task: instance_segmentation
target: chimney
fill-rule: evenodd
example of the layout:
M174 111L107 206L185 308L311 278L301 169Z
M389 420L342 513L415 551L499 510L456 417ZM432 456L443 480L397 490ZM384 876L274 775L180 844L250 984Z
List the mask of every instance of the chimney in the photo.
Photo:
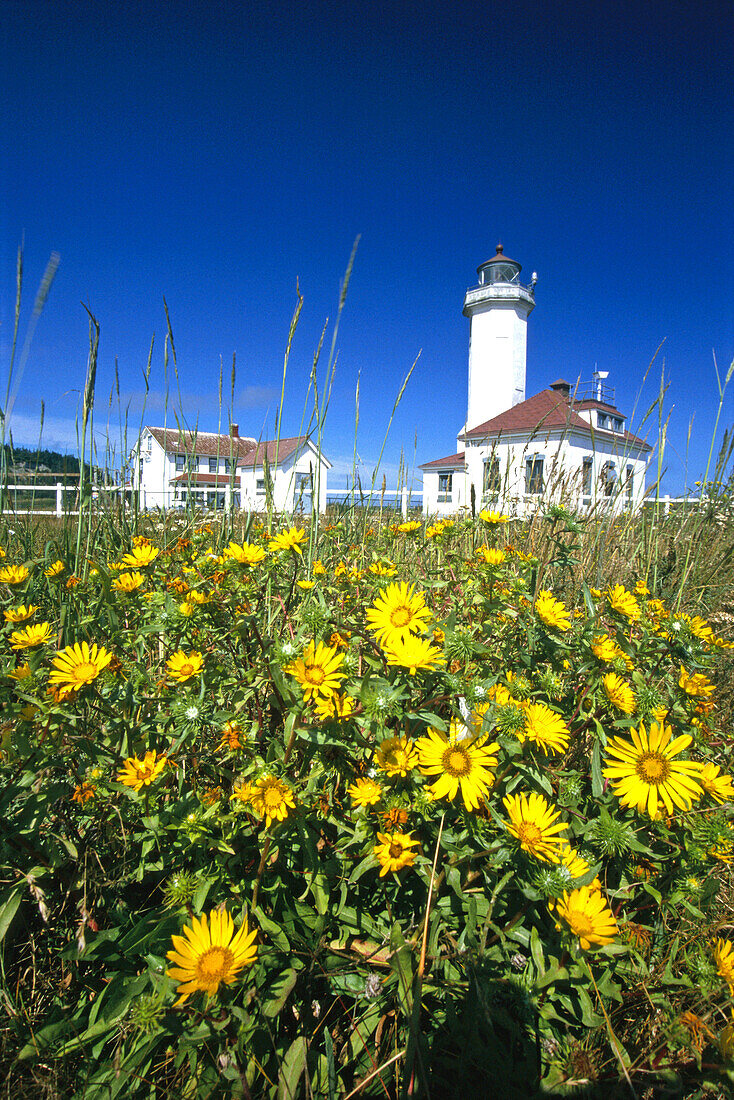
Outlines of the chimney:
M239 431L237 423L230 423L230 437L235 438L239 438Z
M568 398L570 394L570 384L563 380L560 379L551 384L550 388L562 396Z

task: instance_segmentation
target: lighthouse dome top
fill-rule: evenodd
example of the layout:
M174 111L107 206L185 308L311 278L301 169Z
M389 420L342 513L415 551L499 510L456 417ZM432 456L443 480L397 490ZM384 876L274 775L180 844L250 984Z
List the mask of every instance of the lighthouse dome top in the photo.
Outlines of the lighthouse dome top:
M482 264L477 269L479 285L488 285L498 283L517 283L519 274L522 269L519 263L504 255L503 245L498 243L495 256Z

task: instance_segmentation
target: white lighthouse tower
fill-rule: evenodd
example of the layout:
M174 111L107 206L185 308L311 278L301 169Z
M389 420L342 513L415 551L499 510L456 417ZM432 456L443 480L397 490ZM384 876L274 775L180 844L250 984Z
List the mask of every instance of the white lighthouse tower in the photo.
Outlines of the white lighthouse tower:
M468 405L466 429L470 430L525 400L527 328L527 319L535 304L534 293L535 273L529 286L522 285L519 280L521 265L505 256L502 244L498 244L495 257L477 267L478 285L467 290L462 313L470 319L470 335L468 373Z

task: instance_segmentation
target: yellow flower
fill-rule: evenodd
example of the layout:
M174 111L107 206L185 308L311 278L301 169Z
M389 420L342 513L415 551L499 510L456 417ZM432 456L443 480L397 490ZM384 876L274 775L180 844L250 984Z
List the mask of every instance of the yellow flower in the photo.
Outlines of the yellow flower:
M210 997L216 994L220 984L230 985L236 980L241 969L254 963L257 949L253 942L257 931L250 932L246 917L241 928L236 933L231 915L225 910L215 910L199 919L192 917L192 925L183 927L184 936L172 936L173 949L167 952L167 958L175 965L166 972L168 976L179 982L178 991L179 996L173 1007L180 1005L193 993L202 991Z
M714 632L710 625L701 616L695 616L691 618L685 615L680 616L686 621L692 634L701 640L710 643L714 641Z
M369 567L369 571L376 576L390 577L395 575L397 570L393 562L387 561L375 561Z
M231 720L224 724L221 733L219 747L231 751L236 751L242 747L240 737L241 731L238 722Z
M360 807L375 804L381 800L383 792L379 783L370 778L358 778L347 789L354 805Z
M714 950L714 961L716 965L718 975L725 980L734 995L734 945L731 941L718 938Z
M153 750L149 750L142 760L135 756L125 759L122 770L117 775L117 781L139 792L145 786L150 786L155 779L161 774L169 761L164 754L158 754Z
M663 723L651 722L649 736L641 722L639 730L631 729L632 742L616 737L609 738L607 746L609 758L602 774L612 780L613 790L623 805L633 807L640 813L647 812L652 819L665 809L672 816L675 807L687 811L701 795L700 774L703 766L700 762L675 760L676 756L692 742L690 735L682 735L671 741L671 728Z
M398 533L407 534L411 534L417 532L421 527L421 523L418 521L407 521L397 526Z
M524 721L524 729L517 731L518 739L522 742L527 740L533 743L547 755L550 750L557 752L565 752L568 747L570 732L565 722L558 714L542 703L531 703L523 705ZM508 699L508 703L512 703L512 699Z
M112 583L111 587L119 591L129 594L137 590L143 585L145 578L141 572L137 571L121 573Z
M338 692L345 675L339 671L344 662L344 655L339 653L335 646L328 646L310 641L305 649L303 655L284 668L285 672L295 677L301 687L305 701L322 697L326 698Z
M606 593L607 599L611 608L618 613L626 617L631 621L635 621L639 619L641 615L640 607L634 595L621 585L609 586Z
M295 808L295 801L290 787L277 777L266 775L257 780L254 786L251 801L254 810L260 815L265 817L266 825L270 826L273 820L282 821L286 819L290 811Z
M21 682L31 677L32 674L29 663L25 662L17 667L9 673L9 677L19 682Z
M315 582L311 580L301 580L296 582L298 587L305 591L309 591L315 587Z
M555 599L550 591L542 590L537 596L535 604L535 612L545 626L562 631L570 629L569 613L563 602Z
M391 871L397 871L406 866L412 866L417 853L410 850L420 843L413 838L412 833L408 834L397 832L389 834L378 832L377 837L379 843L373 847L373 851L378 861L381 865L380 878L386 875Z
M588 862L581 857L566 841L563 841L561 846L557 853L557 857L553 861L566 868L571 878L577 879L582 877L588 873L590 869Z
M178 609L181 615L185 617L191 617L195 610L195 605L187 600L183 600L178 606Z
M405 776L418 764L418 755L411 739L406 735L396 735L382 741L375 754L375 765L390 776Z
M160 550L147 543L134 546L133 550L122 557L122 564L127 565L135 569L145 567L153 563L160 554Z
M729 775L722 775L720 766L709 762L704 765L699 776L699 781L705 792L718 802L734 801L734 786Z
M409 634L423 630L430 618L430 611L426 606L423 592L414 592L415 585L402 582L391 584L376 598L374 604L365 612L369 628L375 635L379 643L391 643L395 639L404 640Z
M503 550L483 545L478 548L475 552L477 556L481 558L485 564L492 566L497 566L503 563L507 557Z
M616 709L625 714L632 714L636 708L636 701L634 693L630 685L614 672L605 675L602 680L603 687L608 700Z
M315 698L315 713L322 721L342 721L351 716L355 708L355 699L345 694L334 694L326 698Z
M228 557L237 563L249 567L251 567L260 563L266 558L266 553L264 549L246 542L239 544L231 540L228 546L223 553L223 557Z
M633 667L633 661L621 648L616 641L611 638L606 633L593 638L591 645L592 653L600 660L608 663L618 659L622 659L629 670Z
M29 576L29 570L24 566L18 566L10 565L0 568L0 582L9 585L15 585L23 583Z
M238 778L235 782L232 793L231 798L241 802L246 805L251 803L254 795L255 789L254 784L250 781L243 778Z
M187 655L183 650L178 650L167 660L167 669L172 679L179 683L184 683L201 672L203 667L203 658L200 652L193 650Z
M578 937L581 948L587 951L592 945L601 946L611 942L616 938L618 931L616 920L603 894L592 885L583 886L569 892L565 892L555 906L556 913L568 926L573 934Z
M66 568L64 562L60 560L56 560L51 566L44 571L44 575L50 579L54 579L61 575Z
M73 694L94 680L112 661L112 654L95 644L90 647L86 641L68 646L56 654L52 662L53 670L49 676L49 683L55 685L61 699Z
M314 563L313 568L313 574L320 576L325 575L327 571L320 559Z
M679 685L684 692L688 695L695 698L706 698L713 694L715 687L713 683L704 675L700 673L689 674L681 665L679 681Z
M287 531L282 532L272 538L268 545L268 550L274 553L291 550L302 556L302 545L308 538L306 531L292 527Z
M382 647L389 665L408 668L410 675L415 675L418 670L432 670L446 663L440 650L423 639L409 634L403 641L398 638L392 639L389 644L385 643Z
M52 630L51 625L47 622L36 624L31 624L24 629L19 631L13 631L11 634L11 649L18 650L32 648L44 644L49 641L52 636Z
M529 795L522 794L510 795L504 798L503 803L507 810L511 821L505 827L520 843L521 848L541 861L560 862L560 854L567 842L556 834L564 832L568 826L556 820L560 815L560 811L556 810L540 795L534 792Z
M448 735L430 726L428 734L418 739L415 746L419 755L419 766L422 774L436 777L429 787L432 799L447 798L454 801L460 791L465 808L470 811L477 809L494 783L494 777L490 769L496 767L499 745L495 742L488 745L483 743L487 737L474 740L470 737L459 739L459 724L452 718Z
M15 624L23 622L32 617L38 610L38 605L29 604L7 609L3 613L7 622Z
M488 524L491 525L503 524L508 522L508 517L498 512L490 510L482 510L479 514L479 519Z

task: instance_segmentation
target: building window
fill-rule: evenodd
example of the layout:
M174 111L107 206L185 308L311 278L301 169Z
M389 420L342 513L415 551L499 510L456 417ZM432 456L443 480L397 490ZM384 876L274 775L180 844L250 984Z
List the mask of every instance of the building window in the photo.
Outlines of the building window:
M525 490L526 494L538 495L543 492L544 484L543 477L544 457L539 455L529 457L526 461L526 467Z
M438 495L437 499L439 503L444 502L451 502L452 496L452 485L453 473L439 473L438 478Z
M230 459L224 459L224 469L225 473L231 473L232 463Z
M614 429L619 432L623 431L623 426L624 422L621 418L614 418Z
M491 496L497 496L501 491L502 486L501 482L500 459L495 455L484 461L483 468L483 494Z
M215 457L209 457L208 462L208 471L211 473L217 473L218 469L218 459Z
M607 424L607 415L599 412L597 414L597 427L600 429L606 429L608 425Z
M584 457L582 464L582 494L587 497L590 497L592 492L592 482L593 460L591 457Z
M265 487L265 478L256 480L256 493L259 495L265 495L266 490Z
M603 494L608 497L612 496L614 492L616 481L616 468L613 462L609 461L604 464L601 473L601 485Z
M627 501L631 501L633 499L634 483L634 466L628 465L626 469L626 495Z
M185 469L185 454L175 454L175 466L176 472L183 472Z

